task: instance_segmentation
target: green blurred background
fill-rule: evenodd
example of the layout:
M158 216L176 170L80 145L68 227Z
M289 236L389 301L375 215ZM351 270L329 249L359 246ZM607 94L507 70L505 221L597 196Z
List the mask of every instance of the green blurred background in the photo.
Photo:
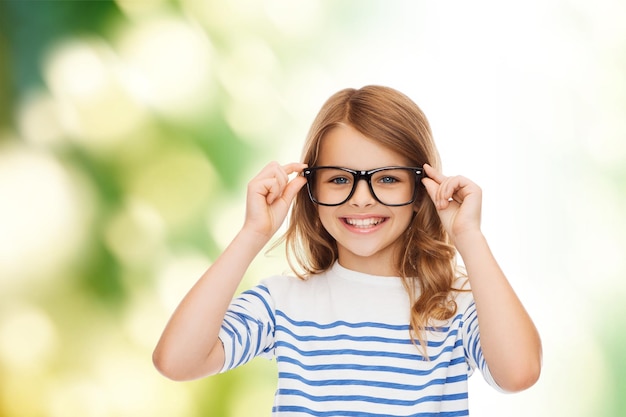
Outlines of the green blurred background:
M0 1L0 417L269 416L275 380L273 363L261 359L225 375L188 383L168 382L151 365L151 351L166 321L180 298L232 237L243 220L245 184L268 160L297 161L307 128L324 100L340 88L383 83L407 93L423 108L431 122L447 173L461 173L479 182L485 193L483 226L495 252L542 333L545 353L544 373L536 386L516 396L496 393L476 375L471 380L471 408L475 416L626 416L626 237L626 3L617 0L581 1L549 0L506 5L499 2L218 0ZM262 277L287 270L280 249L258 258L242 285L249 286Z

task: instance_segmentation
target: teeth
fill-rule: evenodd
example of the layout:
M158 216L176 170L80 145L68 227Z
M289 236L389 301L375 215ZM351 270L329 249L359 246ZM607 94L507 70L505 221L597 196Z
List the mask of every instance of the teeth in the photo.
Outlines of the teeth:
M345 219L347 223L353 226L360 227L369 227L374 226L382 222L384 220L381 218L373 218L359 219L347 218Z

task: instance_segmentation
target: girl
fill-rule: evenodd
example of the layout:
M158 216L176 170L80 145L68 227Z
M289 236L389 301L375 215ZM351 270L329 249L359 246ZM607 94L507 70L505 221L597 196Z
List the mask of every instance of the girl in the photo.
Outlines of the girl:
M184 298L167 325L153 355L155 366L170 379L187 380L226 371L259 356L276 357L278 369L278 385L272 415L280 416L454 416L468 415L467 379L478 366L488 383L503 391L519 391L532 386L539 377L541 365L541 342L536 328L493 257L480 229L481 189L463 176L446 177L439 172L439 159L425 115L410 99L389 87L369 86L337 92L326 102L313 123L304 148L303 163L269 164L248 185L245 223L235 238ZM282 224L293 203L286 239L288 260L298 277L274 276L231 300L249 264ZM466 273L458 274L455 263L457 251L463 259Z

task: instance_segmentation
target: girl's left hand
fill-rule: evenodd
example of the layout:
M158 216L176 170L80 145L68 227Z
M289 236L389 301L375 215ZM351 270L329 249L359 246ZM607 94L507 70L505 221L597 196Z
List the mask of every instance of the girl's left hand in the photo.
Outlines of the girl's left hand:
M427 175L422 181L431 199L437 208L439 216L445 229L454 243L463 233L480 231L482 192L480 187L465 177L460 176L446 177L429 165L425 163L424 168Z

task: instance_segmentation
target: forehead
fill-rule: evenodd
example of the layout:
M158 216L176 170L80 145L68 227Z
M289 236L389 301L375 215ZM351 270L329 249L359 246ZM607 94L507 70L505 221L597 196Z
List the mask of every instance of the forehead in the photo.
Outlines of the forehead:
M338 166L361 170L367 170L387 166L405 166L410 164L408 158L376 142L375 140L364 135L349 125L342 124L335 127L325 134L321 140L317 165Z

